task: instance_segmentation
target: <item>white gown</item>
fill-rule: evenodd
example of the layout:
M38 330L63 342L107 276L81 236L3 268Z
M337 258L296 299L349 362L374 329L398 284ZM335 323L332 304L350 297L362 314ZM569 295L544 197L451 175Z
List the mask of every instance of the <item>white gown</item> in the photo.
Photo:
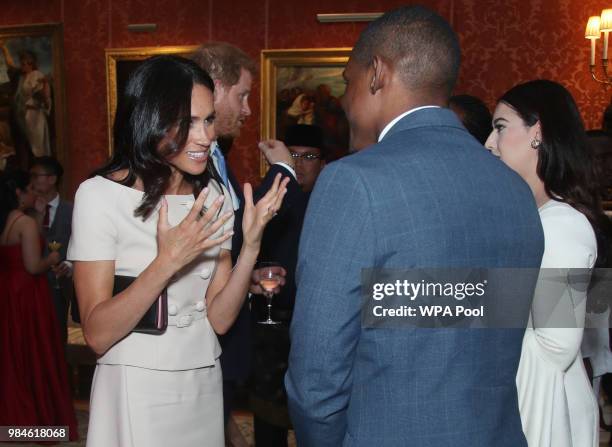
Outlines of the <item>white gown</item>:
M231 239L222 245L206 251L178 273L168 287L169 327L163 335L131 333L111 347L97 362L92 388L87 446L92 447L169 447L224 447L222 377L218 359L221 353L217 338L206 316L205 292L214 273L220 249L231 250ZM142 199L143 193L100 177L95 177L82 183L75 198L72 235L67 258L78 261L115 260L115 274L130 276L138 276L156 256L157 210L144 222L132 214ZM170 225L176 225L187 215L194 202L193 195L172 195L167 197ZM211 181L206 205L210 206L219 193ZM230 196L225 192L225 200L221 214L232 209ZM214 238L233 227L231 218Z
M574 279L563 282L558 279L567 279L567 269L589 269L593 267L597 256L597 247L594 232L585 216L567 204L551 200L539 209L544 231L545 248L540 275L534 296L529 325L525 333L517 378L519 404L523 429L530 447L598 447L598 408L583 363L580 348L583 335L586 305L586 286L573 284ZM588 282L588 275L575 280L583 283Z
M27 74L23 74L20 78L16 96L16 102L18 111L19 123L26 136L31 148L33 154L37 157L51 155L50 148L50 137L48 123L48 118L51 108L51 103L50 98L43 101L45 76L41 71L33 70Z

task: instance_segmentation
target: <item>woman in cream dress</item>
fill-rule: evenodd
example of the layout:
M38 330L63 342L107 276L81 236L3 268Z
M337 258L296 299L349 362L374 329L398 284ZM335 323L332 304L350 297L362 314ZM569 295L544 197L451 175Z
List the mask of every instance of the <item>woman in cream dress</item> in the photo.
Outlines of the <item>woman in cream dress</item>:
M504 94L497 105L493 118L494 128L485 145L524 179L531 188L540 213L545 239L545 248L540 275L534 296L528 327L525 333L517 378L518 397L523 428L530 447L598 447L598 411L583 364L580 349L585 322L586 294L590 273L598 257L598 244L603 247L604 235L609 224L602 212L596 186L592 182L594 177L583 125L573 98L565 88L551 81L537 80L516 86Z
M277 177L271 190L254 206L250 184L245 185L244 241L238 261L232 270L230 255L233 215L231 200L208 161L209 147L214 138L213 81L194 62L171 56L162 56L146 60L131 76L116 115L113 158L91 178L80 185L76 196L68 258L74 261L74 278L84 335L88 344L99 356L93 381L87 446L220 447L224 446L223 423L222 378L218 359L221 352L215 333L224 333L232 324L242 305L259 250L263 229L280 205L286 190L286 182ZM130 332L165 287L168 292L168 328L161 336ZM113 297L114 274L137 277L128 288Z

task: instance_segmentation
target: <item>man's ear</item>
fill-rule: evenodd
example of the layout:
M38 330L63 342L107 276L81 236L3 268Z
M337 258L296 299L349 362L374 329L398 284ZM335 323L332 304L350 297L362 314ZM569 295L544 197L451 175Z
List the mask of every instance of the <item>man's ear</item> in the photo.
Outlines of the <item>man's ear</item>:
M389 67L380 56L375 55L372 59L371 64L371 69L370 92L374 95L378 91L384 87L388 81L389 73Z

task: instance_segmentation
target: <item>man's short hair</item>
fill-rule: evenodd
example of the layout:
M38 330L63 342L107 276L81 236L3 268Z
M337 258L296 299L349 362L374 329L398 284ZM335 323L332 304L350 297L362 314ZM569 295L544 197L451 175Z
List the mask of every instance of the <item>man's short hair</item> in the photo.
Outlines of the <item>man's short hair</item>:
M200 67L206 71L213 80L219 80L224 86L232 86L238 83L241 75L241 68L249 71L251 75L255 75L257 71L256 63L242 50L235 46L225 42L209 42L200 46L193 55L193 59Z
M449 96L456 83L461 59L459 42L456 34L445 20L434 12L421 6L405 6L388 12L368 26L361 34L352 52L352 58L363 64L370 64L374 55L391 62L399 73L407 88L442 92Z
M492 116L486 104L479 98L471 95L464 94L453 96L449 100L449 106L456 109L460 112L459 117L465 127L480 143L484 145L492 130Z
M30 169L34 167L39 166L43 168L46 174L53 175L57 177L57 184L59 184L64 172L63 168L57 159L53 157L49 156L42 156L40 157L35 157L30 165Z

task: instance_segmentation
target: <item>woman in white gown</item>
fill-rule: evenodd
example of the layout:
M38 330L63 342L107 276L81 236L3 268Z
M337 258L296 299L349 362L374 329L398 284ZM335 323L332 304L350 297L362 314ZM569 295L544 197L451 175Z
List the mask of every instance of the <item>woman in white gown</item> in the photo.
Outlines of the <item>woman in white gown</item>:
M583 364L580 350L585 320L586 294L590 269L594 267L607 225L593 180L594 176L583 125L573 98L565 88L551 81L537 80L514 86L499 99L493 118L493 130L485 145L523 178L531 188L540 213L545 239L545 248L540 275L534 296L528 327L525 334L517 378L518 397L523 428L530 447L598 447L598 411Z
M250 184L245 184L244 241L237 264L232 268L230 255L233 215L231 199L208 160L210 145L214 138L213 81L192 61L170 56L162 56L146 60L131 76L117 112L114 130L114 155L110 162L80 186L76 196L68 258L74 261L74 278L84 335L88 344L99 356L93 381L87 446L224 447L222 381L219 362L220 350L215 333L224 333L232 324L242 306L259 250L263 229L280 206L287 184L278 176L269 192L254 206ZM168 295L168 327L162 335L137 333L132 330L165 287ZM114 275L137 277L129 287L113 296Z

